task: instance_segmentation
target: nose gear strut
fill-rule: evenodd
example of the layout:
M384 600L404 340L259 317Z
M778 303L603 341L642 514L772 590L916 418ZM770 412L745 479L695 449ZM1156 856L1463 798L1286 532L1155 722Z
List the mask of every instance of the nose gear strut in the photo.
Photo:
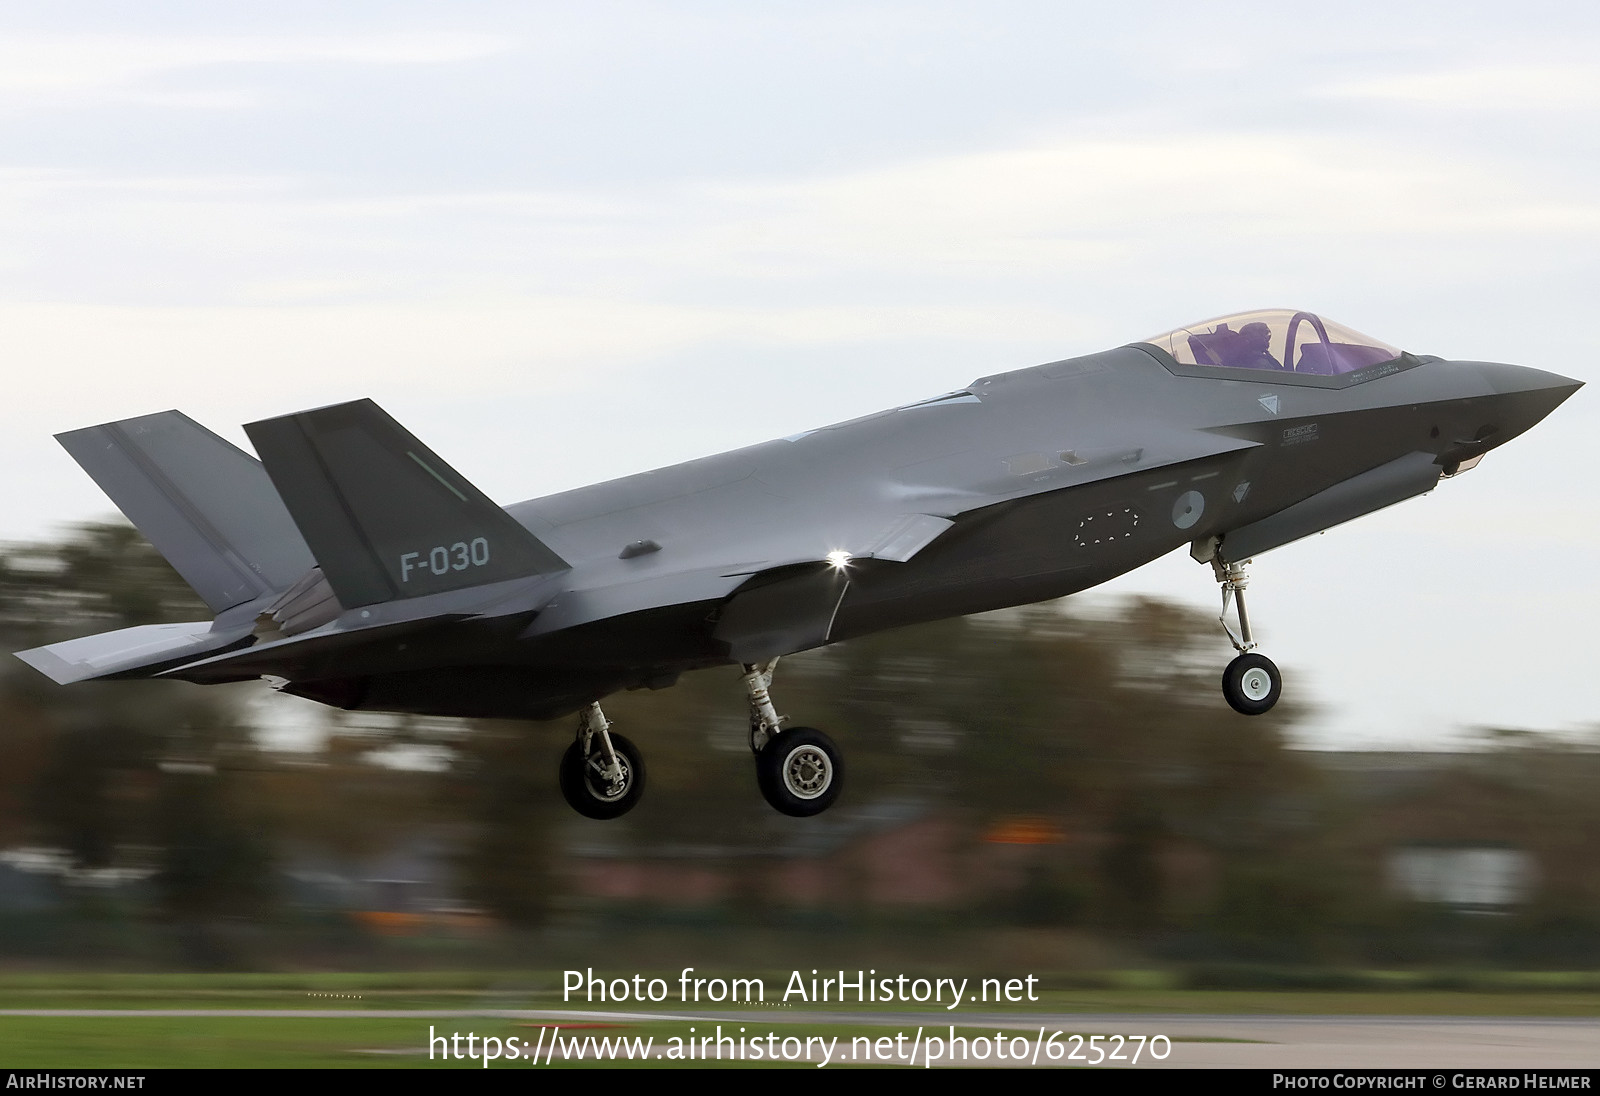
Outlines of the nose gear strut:
M1220 545L1214 538L1206 542L1196 542L1191 554L1198 560L1211 564L1216 581L1220 584L1222 604L1219 621L1231 644L1239 654L1226 667L1222 681L1222 691L1228 704L1243 715L1260 715L1271 709L1282 694L1281 674L1275 664L1264 655L1254 652L1257 645L1253 637L1244 594L1249 582L1249 559L1230 563L1222 554ZM1234 608L1238 624L1237 632L1229 623L1229 609Z
M1251 632L1244 594L1249 582L1248 566L1252 561L1247 559L1236 563L1228 563L1217 553L1210 561L1217 581L1221 586L1222 608L1219 621L1235 649L1242 654L1247 653L1256 647ZM1235 604L1239 628L1237 633L1230 626L1227 619L1230 603Z

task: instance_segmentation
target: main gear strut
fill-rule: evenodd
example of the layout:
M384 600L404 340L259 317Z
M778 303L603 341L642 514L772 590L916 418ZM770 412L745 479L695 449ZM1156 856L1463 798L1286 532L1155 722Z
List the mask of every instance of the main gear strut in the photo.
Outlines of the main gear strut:
M563 795L574 809L587 817L598 819L615 818L633 809L642 794L644 778L642 758L636 747L625 737L611 733L611 726L598 703L592 703L582 712L575 740L564 756L560 766L559 781Z
M832 805L841 788L843 772L842 758L831 739L815 728L801 727L780 730L787 718L778 714L769 692L777 662L776 658L765 662L745 665L743 678L750 706L750 745L755 755L758 787L771 806L782 813L801 818L817 814Z

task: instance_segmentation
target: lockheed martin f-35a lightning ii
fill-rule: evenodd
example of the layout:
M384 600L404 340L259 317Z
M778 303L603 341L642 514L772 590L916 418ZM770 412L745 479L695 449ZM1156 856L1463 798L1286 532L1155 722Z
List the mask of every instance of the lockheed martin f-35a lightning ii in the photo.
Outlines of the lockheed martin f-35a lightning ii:
M1277 667L1256 650L1244 596L1252 556L1432 489L1537 423L1581 385L1536 368L1413 355L1308 312L1268 309L1195 324L1101 353L985 377L959 390L838 425L501 508L368 399L262 420L245 427L259 462L174 410L68 432L58 439L210 607L214 621L130 628L21 652L19 657L58 682L159 676L209 684L267 677L286 692L347 709L538 721L578 713L578 732L559 769L567 801L589 818L619 817L639 800L645 772L639 748L611 729L599 702L620 689L669 686L686 670L741 665L759 790L778 811L802 817L827 809L842 787L840 753L820 730L786 725L771 692L780 657L898 626L1056 598L1094 586L1185 545L1221 585L1223 628L1237 653L1222 677L1225 700L1246 716L1270 710L1282 691Z

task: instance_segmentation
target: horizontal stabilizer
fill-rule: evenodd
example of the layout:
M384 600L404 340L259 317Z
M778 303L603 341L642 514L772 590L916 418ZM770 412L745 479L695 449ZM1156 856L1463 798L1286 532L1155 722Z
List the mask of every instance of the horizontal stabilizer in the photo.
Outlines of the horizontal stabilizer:
M212 654L249 639L248 628L223 632L212 631L212 623L207 621L139 626L67 641L16 653L18 658L62 685L95 678L114 676L136 670L141 677L167 664L180 664Z
M370 400L360 400L257 422L245 427L267 471L342 607L346 609L563 570L568 564Z
M216 614L289 585L312 565L311 555L260 462L175 410L63 433L56 438Z
M559 577L533 582L519 579L425 597L397 599L302 630L290 628L263 629L269 609L257 623L253 644L169 666L160 676L205 683L243 680L266 675L297 679L392 671L406 664L401 652L412 647L412 657L427 649L472 661L468 652L520 633L561 584ZM393 645L396 639L431 632L433 647L419 643ZM300 592L314 594L320 582L314 579ZM449 639L435 642L444 633Z

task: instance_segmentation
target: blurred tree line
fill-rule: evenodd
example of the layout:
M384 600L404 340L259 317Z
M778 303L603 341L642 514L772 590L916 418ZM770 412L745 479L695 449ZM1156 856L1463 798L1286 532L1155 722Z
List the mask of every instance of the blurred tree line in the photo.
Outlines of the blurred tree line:
M449 837L458 895L512 926L537 926L572 905L569 852L601 837L618 856L692 848L753 865L767 849L840 830L860 808L892 801L948 820L956 859L976 872L997 859L1013 866L1005 886L977 887L942 912L952 926L1071 925L1167 954L1321 961L1427 958L1444 914L1395 898L1382 868L1390 815L1287 742L1300 711L1288 700L1264 718L1240 718L1220 701L1217 682L1225 650L1213 618L1147 599L1105 617L1054 604L906 629L783 660L774 689L781 712L831 733L845 751L848 784L838 808L815 820L781 819L756 792L742 689L733 668L687 675L674 689L612 697L606 714L646 752L647 793L635 812L612 824L577 819L555 791L556 765L573 727L324 712L304 749L268 749L257 730L263 705L306 705L253 684L203 688L179 682L111 682L59 687L14 659L0 669L0 849L56 849L79 878L127 868L148 882L137 916L172 925L272 922L294 906L283 869L293 859L352 865L432 834ZM1527 736L1505 736L1491 745L1495 762L1449 778L1405 820L1420 832L1459 833L1462 814L1492 838L1531 850L1545 869L1536 899L1492 928L1530 960L1591 953L1600 941L1600 876L1589 853L1600 838L1596 753ZM95 523L57 542L0 548L0 635L9 651L121 626L207 618L203 605L130 526ZM779 898L754 886L737 891L727 917L770 921ZM860 889L837 915L858 920L875 917ZM1034 835L1017 850L1008 832Z

